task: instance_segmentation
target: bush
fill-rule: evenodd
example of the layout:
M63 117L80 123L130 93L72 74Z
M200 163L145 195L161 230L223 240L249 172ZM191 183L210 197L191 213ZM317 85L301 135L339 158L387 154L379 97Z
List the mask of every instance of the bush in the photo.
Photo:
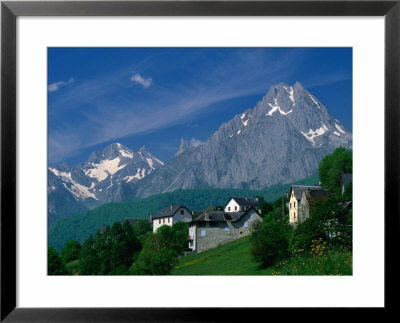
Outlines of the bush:
M166 225L161 226L156 233L147 237L142 250L139 255L138 260L134 263L130 269L130 273L134 275L165 275L171 272L178 260L178 255L187 249L188 224L183 222L178 222L171 227Z
M48 275L64 275L67 273L64 265L60 257L55 249L49 246L48 251Z
M289 255L289 238L292 228L287 222L287 220L276 220L272 211L264 219L262 223L260 222L256 225L251 235L251 242L250 253L255 261L261 263L261 268L265 268L271 266L284 259Z
M74 240L70 240L61 251L61 258L64 265L65 265L79 258L80 250L81 252L81 247L80 243Z
M352 243L352 213L346 209L341 202L342 198L333 196L324 200L315 202L310 210L310 217L303 222L298 224L290 240L290 250L294 250L303 249L307 251L311 250L312 241L320 239L327 242L330 246L343 246L351 249Z
M341 175L344 173L352 173L352 151L343 147L339 147L331 154L326 155L321 161L319 165L319 178L321 182L321 186L325 188L330 190L333 194L340 194L340 189Z

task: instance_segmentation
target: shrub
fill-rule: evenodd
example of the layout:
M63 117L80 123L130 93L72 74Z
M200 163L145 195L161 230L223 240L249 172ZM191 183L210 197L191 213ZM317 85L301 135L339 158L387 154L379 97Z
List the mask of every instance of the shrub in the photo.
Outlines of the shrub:
M287 220L275 220L273 212L266 216L263 221L256 225L251 235L251 243L250 252L254 260L261 263L261 267L264 268L268 267L286 258L289 254L289 238L292 228L287 222Z

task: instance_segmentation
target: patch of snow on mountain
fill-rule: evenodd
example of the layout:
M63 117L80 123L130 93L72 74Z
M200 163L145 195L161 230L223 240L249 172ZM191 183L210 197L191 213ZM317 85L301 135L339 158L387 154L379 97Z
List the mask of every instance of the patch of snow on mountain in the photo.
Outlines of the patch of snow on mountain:
M147 162L152 170L153 168L154 170L153 161L151 158L146 158Z
M316 104L319 109L320 109L320 107L318 103L312 96L313 95L309 95L309 96L314 103Z
M123 157L131 158L132 160L133 156L133 152L130 152L122 149L120 150L119 151Z
M325 124L322 124L322 126L327 132L329 130Z
M245 115L245 113L244 113L239 117L242 119L244 119Z
M339 133L335 131L332 133L338 136L340 136L340 133Z
M147 169L143 168L144 169L138 168L136 174L132 176L128 176L124 177L124 179L127 183L131 181L135 178L136 178L140 180L141 179L145 176L145 172L146 170Z
M277 102L277 99L274 99L275 105L273 105L270 103L267 104L272 108L267 114L267 115L272 116L272 115L275 111L279 111L282 115L286 115L292 112L292 110L291 110L287 112L282 111L280 108L280 107Z
M113 175L114 174L118 171L124 168L126 165L119 166L120 161L120 157L113 158L115 159L109 160L109 159L101 161L101 163L100 164L96 164L92 163L93 168L85 171L85 175L86 175L92 178L95 178L100 182L106 179L109 175Z
M246 119L248 120L242 121L242 122L244 126L247 126L248 122L250 118Z
M153 156L154 161L155 160L162 165L164 165L164 163L160 160Z
M305 138L311 142L312 142L313 145L315 145L314 139L315 137L323 135L326 131L323 127L320 128L315 130L309 129L309 132L307 133L301 132Z
M294 91L292 87L290 87L290 91L286 86L283 86L288 93L289 93L289 97L293 103L292 105L294 106L295 105L294 96Z
M336 128L342 133L346 133L345 132L336 122L335 124Z
M88 187L82 185L77 183L72 179L71 174L72 173L61 172L54 168L49 168L49 170L53 172L56 176L61 177L64 187L69 191L76 197L80 199L83 198L87 198L91 197L97 200L96 196L92 193L90 192ZM71 185L69 187L65 184L68 183Z
M240 130L236 133L239 134L240 134L241 130Z

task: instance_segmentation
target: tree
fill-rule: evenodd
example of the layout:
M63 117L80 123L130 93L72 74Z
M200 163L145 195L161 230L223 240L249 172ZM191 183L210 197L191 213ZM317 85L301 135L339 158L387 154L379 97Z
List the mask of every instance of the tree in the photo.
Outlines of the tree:
M101 263L98 258L95 241L92 234L83 244L79 259L80 259L79 264L79 273L82 275L91 275L100 273Z
M71 240L67 242L67 243L61 251L61 258L64 265L68 264L70 262L75 260L79 258L79 255L81 250L81 246L79 242L74 240Z
M58 253L54 248L50 247L48 247L48 275L64 275L67 273L66 270Z
M144 220L139 220L133 227L133 231L135 235L136 236L138 237L146 234L152 231L152 228L149 222L148 221L143 219Z
M312 244L312 240L322 239L330 245L338 245L347 247L351 247L352 243L352 215L341 201L341 196L332 196L332 197L319 201L315 202L310 210L310 217L303 222L299 224L293 234L290 244L290 250L301 249L309 251Z
M251 242L250 253L255 261L261 263L260 267L265 268L271 266L284 259L289 255L289 237L293 228L288 223L288 219L276 219L273 211L264 217L263 223L259 222L255 226L250 238Z
M164 225L159 227L156 233L148 236L145 241L142 249L137 260L133 264L130 269L130 273L136 275L140 274L143 275L164 275L169 274L176 264L178 255L187 248L187 244L188 224L184 222L178 222L171 226Z
M260 203L258 208L261 210L261 215L265 216L266 215L271 211L272 211L273 208L271 204L267 202L264 201Z
M340 189L341 175L344 173L352 173L352 151L343 147L339 147L331 154L326 155L321 161L319 165L319 177L321 182L321 186L326 189L330 190L333 194L340 194Z

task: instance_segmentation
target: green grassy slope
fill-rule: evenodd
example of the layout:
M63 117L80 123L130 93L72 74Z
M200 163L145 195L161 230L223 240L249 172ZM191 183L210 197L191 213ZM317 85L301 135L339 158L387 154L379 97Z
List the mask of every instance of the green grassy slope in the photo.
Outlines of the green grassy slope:
M330 251L322 255L308 254L301 254L293 255L288 259L274 266L265 269L261 269L258 263L253 262L252 258L249 252L250 246L250 237L248 236L198 254L194 254L181 258L171 274L174 275L275 275L352 275L352 253L347 250L336 250Z
M211 188L188 190L180 190L151 196L145 199L130 202L120 203L111 203L105 204L94 209L72 217L57 220L54 225L49 228L48 235L48 245L60 251L66 242L72 239L81 242L85 241L90 234L95 234L101 226L112 225L114 222L123 220L125 218L149 218L149 214L155 214L160 209L170 204L183 204L191 210L202 210L211 205L216 206L225 204L230 196L250 196L248 197L263 196L267 202L274 202L282 193L286 194L291 184L277 185L259 191L242 189L215 189ZM318 176L316 175L309 178L295 182L294 184L312 185L318 182Z
M248 236L198 254L194 254L181 258L174 270L173 270L172 275L259 275L266 274L267 270L260 270L257 263L253 262L249 253L250 243L250 237Z

